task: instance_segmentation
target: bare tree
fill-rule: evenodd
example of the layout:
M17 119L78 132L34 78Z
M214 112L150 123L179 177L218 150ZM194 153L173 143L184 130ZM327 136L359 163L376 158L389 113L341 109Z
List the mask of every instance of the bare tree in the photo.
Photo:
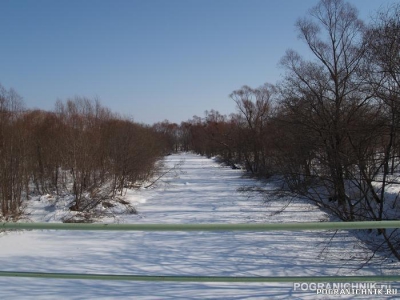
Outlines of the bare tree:
M246 146L246 150L242 152L246 167L254 174L263 175L268 175L270 167L268 161L267 144L268 122L271 116L272 108L272 103L277 93L276 88L272 85L267 83L257 89L253 89L247 86L244 86L239 90L234 91L230 96L235 102L238 110L238 116L237 120L242 132L243 140Z
M330 183L327 187L332 199L335 199L342 210L342 219L354 220L351 201L346 194L345 179L346 169L349 165L348 158L347 138L350 131L349 125L355 119L359 118L363 107L368 104L368 97L361 93L361 84L358 79L357 72L361 63L365 49L362 39L364 24L358 19L356 9L349 4L341 0L322 0L314 8L310 10L309 17L298 20L297 25L301 39L305 41L316 59L315 61L306 61L293 50L289 50L282 60L282 64L288 71L283 87L283 105L294 115L298 115L297 120L318 137L319 149L319 160L324 168L326 181Z
M362 74L378 103L381 126L375 130L381 134L376 140L380 142L375 146L375 150L368 160L372 162L368 165L369 172L365 171L365 164L360 166L364 180L367 186L366 190L371 197L377 201L378 205L369 205L368 213L372 219L379 220L397 218L400 213L400 209L395 201L390 202L390 198L386 194L387 188L397 182L393 177L399 157L398 132L400 121L400 4L395 4L378 12L375 19L366 32L364 38L366 45L365 63ZM392 254L400 261L400 253L395 245L399 243L400 238L397 229L389 233L385 230L378 230L383 237L385 244ZM373 181L375 185L371 186Z
M7 90L0 85L0 190L1 212L3 217L15 216L19 214L22 201L22 193L28 179L25 166L26 152L25 146L26 136L24 129L20 121L20 117L23 109L22 99L13 89Z

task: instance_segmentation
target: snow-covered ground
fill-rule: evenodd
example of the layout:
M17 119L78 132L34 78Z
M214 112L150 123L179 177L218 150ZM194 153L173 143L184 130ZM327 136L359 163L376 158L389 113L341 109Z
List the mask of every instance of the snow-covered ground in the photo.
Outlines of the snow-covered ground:
M324 231L280 232L123 232L51 231L24 231L3 233L0 237L0 271L68 272L82 273L153 275L261 276L367 275L398 274L399 264L384 262L377 256L366 266L360 270L360 264L372 254L358 247L360 242L348 232L342 231L336 233ZM272 183L263 183L244 177L241 171L222 166L213 160L188 153L183 153L166 157L166 170L179 163L179 168L170 172L150 188L128 191L126 197L138 210L138 215L116 215L103 221L126 223L241 223L264 222L298 222L327 220L327 216L314 206L298 199L293 201L281 212L288 203L289 198L273 196L266 202L259 192L239 192L250 187L260 187L273 190L277 187ZM0 299L332 299L334 296L317 296L315 291L295 291L292 283L183 283L73 280L16 278L4 278L0 279ZM51 197L41 197L41 202L36 199L30 200L26 209L31 220L37 222L57 222L68 213L62 202ZM366 299L366 296L347 296L342 298ZM400 286L392 284L392 288L399 288L400 294Z

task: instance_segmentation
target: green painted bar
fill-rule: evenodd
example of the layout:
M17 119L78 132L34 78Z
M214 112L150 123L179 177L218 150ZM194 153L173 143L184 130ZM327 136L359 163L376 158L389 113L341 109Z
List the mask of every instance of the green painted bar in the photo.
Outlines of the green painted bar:
M367 229L390 228L400 228L400 221L391 220L393 221L374 221L352 222L315 222L293 223L270 223L232 224L93 224L71 223L0 223L0 229L57 230L94 230L117 231L279 231L286 230L290 231L311 230L346 229ZM128 275L92 274L64 273L17 272L7 271L0 271L0 277L19 277L42 278L67 279L98 280L152 281L177 282L239 282L243 283L280 282L364 282L387 282L400 281L400 275L378 276L320 276L258 277L239 277L217 276L162 276Z
M400 228L400 220L392 220L390 221L373 221L351 222L313 222L291 223L258 223L236 224L114 224L60 223L0 223L0 229L16 229L57 230L87 230L120 231L280 231L285 230L290 231L313 230L346 229L365 229Z
M88 274L66 273L51 273L29 272L14 272L0 271L0 277L40 278L67 279L92 280L111 280L134 281L153 281L176 282L222 282L259 283L274 282L272 283L283 282L288 282L292 283L297 282L389 282L400 281L400 275L386 276L309 276L269 277L239 277L217 276L157 276L135 275L122 275L100 274Z

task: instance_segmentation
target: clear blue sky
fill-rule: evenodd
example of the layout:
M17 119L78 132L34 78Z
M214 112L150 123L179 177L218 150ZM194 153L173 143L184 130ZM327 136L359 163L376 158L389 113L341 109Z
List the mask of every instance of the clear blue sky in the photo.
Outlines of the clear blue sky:
M283 72L277 65L287 48L293 48L304 54L306 48L297 38L294 22L316 4L317 0L103 0L0 0L0 82L6 89L13 88L22 96L27 107L52 110L57 99L63 100L75 96L98 97L103 105L119 113L133 117L135 121L151 124L166 119L177 123L189 119L194 115L203 116L205 110L215 109L226 115L236 110L228 95L245 84L256 87L266 82L275 83ZM349 0L359 11L365 21L378 7L400 0Z

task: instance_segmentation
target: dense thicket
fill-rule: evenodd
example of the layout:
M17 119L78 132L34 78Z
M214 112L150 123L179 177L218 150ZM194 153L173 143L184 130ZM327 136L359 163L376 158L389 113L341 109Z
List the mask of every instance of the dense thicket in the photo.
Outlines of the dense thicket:
M15 91L0 87L0 187L1 215L5 217L13 217L19 214L23 199L32 194L74 194L74 200L69 207L73 210L81 211L96 206L102 200L109 199L122 192L124 188L130 187L148 178L154 173L156 161L168 151L172 150L160 133L148 126L138 124L112 113L97 102L82 98L77 98L57 103L55 111L51 112L35 110L30 111L24 110L21 99Z
M280 62L286 72L282 80L275 86L268 84L255 89L245 86L230 95L237 107L237 112L226 117L213 110L207 112L204 118L196 117L173 128L175 141L183 149L190 149L204 155L220 157L233 167L241 166L256 176L266 177L281 174L290 190L308 198L337 217L345 221L398 219L400 215L399 195L389 188L399 184L400 124L400 5L394 5L378 13L370 25L366 25L358 18L356 8L341 0L321 0L307 15L296 23L300 39L306 43L313 58L309 61L293 50L288 50ZM378 230L385 246L400 260L400 239L395 231Z

